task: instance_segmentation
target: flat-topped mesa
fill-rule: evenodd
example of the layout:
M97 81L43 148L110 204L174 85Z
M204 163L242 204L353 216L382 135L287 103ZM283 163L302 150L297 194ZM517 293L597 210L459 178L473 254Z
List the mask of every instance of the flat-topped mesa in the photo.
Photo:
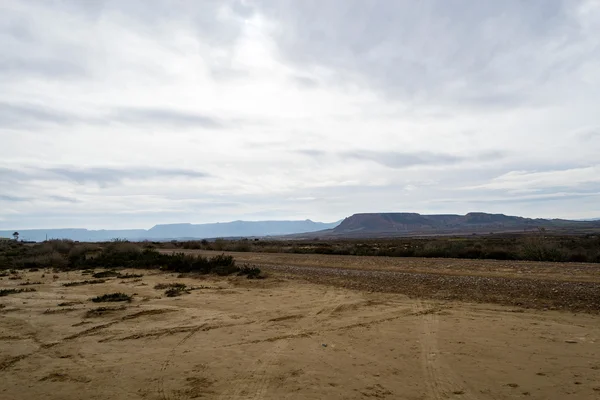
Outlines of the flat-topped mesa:
M383 236L387 234L393 235L414 234L442 234L455 233L459 234L501 232L517 232L530 231L539 228L596 228L600 227L599 223L576 221L540 219L534 219L517 216L510 216L503 214L493 214L481 212L470 212L465 215L449 214L426 215L417 213L363 213L355 214L343 220L341 224L332 230L333 234L339 236L349 235L353 236L362 235L368 236L373 235Z

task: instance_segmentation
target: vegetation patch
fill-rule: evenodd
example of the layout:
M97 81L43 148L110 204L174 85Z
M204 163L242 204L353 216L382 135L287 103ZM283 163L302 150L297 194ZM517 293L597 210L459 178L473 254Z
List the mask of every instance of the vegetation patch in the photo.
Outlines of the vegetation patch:
M581 234L570 233L563 231L549 231L540 229L535 232L464 235L458 236L343 239L334 239L322 240L318 238L301 240L232 240L218 239L214 241L194 241L157 243L156 247L172 249L196 249L218 251L248 251L252 252L371 256L444 258L485 259L600 263L600 235L597 231Z
M154 289L160 290L169 289L178 289L182 290L186 288L186 285L182 283L160 283L156 285L155 284Z
M101 279L97 279L95 280L91 280L79 281L69 282L62 285L62 286L67 287L78 286L96 284L101 284L106 282L105 280Z
M233 257L225 254L207 257L186 254L182 253L164 254L157 251L153 245L132 243L124 241L116 241L108 243L99 243L95 244L74 242L69 240L52 240L41 243L29 244L13 241L0 241L0 271L0 275L8 277L9 273L16 274L23 269L47 269L55 272L71 270L81 270L83 275L90 275L94 278L100 279L113 277L125 279L143 277L135 273L121 274L116 269L132 268L137 269L159 269L164 271L184 273L214 274L222 276L240 273L241 269L236 265ZM18 275L9 279L22 279ZM100 272L93 271L101 268Z
M119 277L120 273L116 271L110 270L106 271L102 271L97 273L95 273L91 276L94 278L102 278L115 277Z
M264 279L264 275L261 275L261 271L259 268L246 265L245 264L242 268L241 266L239 273L238 271L238 276L247 276L248 279Z
M132 274L128 273L126 274L119 274L117 277L121 279L137 278L141 278L145 275L141 274Z
M19 284L21 286L36 285L43 284L43 282L39 281L33 281L35 282L27 281Z
M89 299L93 302L119 302L123 301L130 302L132 301L132 296L130 296L124 293L117 292L117 293L106 294Z
M121 307L100 307L88 310L84 315L85 318L94 318L99 317L119 311L125 310L127 308L123 306L119 306Z
M184 294L189 294L190 292L187 288L183 287L185 288L171 288L166 290L165 292L165 296L168 297L176 297L180 296Z
M32 288L26 288L22 289L0 289L0 297L7 296L13 294L15 294L27 292L35 292L36 290Z
M48 309L43 312L43 314L57 314L66 313L77 310L77 308L69 307L65 308L53 309Z
M187 287L184 283L161 283L154 286L154 289L161 290L166 289L165 294L168 297L175 297L179 296L183 294L189 294L190 290L194 290L194 288Z

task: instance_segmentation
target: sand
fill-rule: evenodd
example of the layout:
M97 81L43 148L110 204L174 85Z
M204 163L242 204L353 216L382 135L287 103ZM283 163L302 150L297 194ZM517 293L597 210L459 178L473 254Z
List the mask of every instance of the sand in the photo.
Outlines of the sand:
M335 287L272 271L266 280L249 280L241 277L201 279L145 270L139 279L112 278L101 284L64 287L64 283L91 278L78 272L23 272L21 280L1 280L0 288L33 288L37 291L0 297L0 399L23 399L361 399L370 398L393 399L600 399L600 316L580 313L534 310L490 304L411 298L399 293L383 293ZM153 286L174 281L201 288L179 297L167 297ZM119 291L134 296L131 303L91 303L89 297ZM87 315L88 311L100 307L116 308L100 315ZM42 284L19 286L28 279Z

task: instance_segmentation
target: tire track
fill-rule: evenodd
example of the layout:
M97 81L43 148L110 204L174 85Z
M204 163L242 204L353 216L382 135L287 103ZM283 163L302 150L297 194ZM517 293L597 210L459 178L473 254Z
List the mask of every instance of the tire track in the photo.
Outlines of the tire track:
M425 377L429 398L437 400L446 399L451 396L461 396L457 398L471 400L478 400L468 390L465 385L460 383L452 369L444 361L440 353L438 343L439 319L438 313L440 309L425 301L419 299L415 299L413 309L415 315L419 316L421 322L420 341L421 349L421 364Z
M160 374L158 378L157 385L157 392L160 399L165 400L170 400L171 398L165 390L164 383L164 378L167 370L175 357L175 353L177 349L186 342L194 335L205 327L205 325L200 325L191 330L188 334L175 345L170 351L167 357L161 366L160 370Z
M297 318L293 328L285 334L257 341L249 341L253 343L274 343L271 347L264 352L265 356L255 364L254 369L246 376L236 381L229 389L225 391L217 398L221 400L232 400L236 399L253 400L265 399L273 373L272 372L276 366L281 354L286 350L292 339L311 336L316 331L304 331L299 322L308 318L316 320L320 314L325 313L329 314L335 309L341 305L344 298L345 297L336 290L327 289L318 302L324 306L316 307L316 310L305 315L301 318ZM231 344L233 345L246 344L246 343Z

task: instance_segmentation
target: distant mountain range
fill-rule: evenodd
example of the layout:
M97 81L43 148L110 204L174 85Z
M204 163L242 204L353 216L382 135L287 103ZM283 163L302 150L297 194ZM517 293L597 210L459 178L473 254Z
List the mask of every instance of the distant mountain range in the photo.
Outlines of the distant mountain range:
M481 234L536 231L541 228L551 231L558 231L566 233L573 233L600 232L600 221L576 221L560 219L535 219L499 214L492 214L477 212L473 212L465 215L448 214L434 215L423 215L416 213L371 213L355 214L345 219L335 228L325 231L319 232L319 238L357 238L432 235L463 234ZM304 235L293 235L298 238Z
M124 230L52 229L20 230L20 239L32 241L42 241L46 239L68 239L80 241L106 241L118 238L135 241L146 240L179 240L250 237L263 237L267 236L292 239L311 238L376 238L405 236L487 234L492 233L519 233L537 231L542 227L548 231L567 233L600 233L600 220L579 221L559 219L536 219L478 212L472 212L465 215L448 214L432 215L424 215L416 213L365 213L355 214L341 221L330 223L314 222L310 220L298 221L236 221L224 223L194 224L189 223L156 225L150 229ZM13 230L0 231L0 237L12 237Z
M21 239L31 241L42 241L46 239L68 239L80 241L106 241L114 239L141 240L199 239L208 238L233 237L278 236L331 229L338 225L340 221L332 223L314 222L310 220L302 221L236 221L224 223L196 224L185 223L179 224L169 224L157 225L148 230L141 229L125 230L99 230L77 229L46 229L18 230ZM14 230L0 230L0 237L12 237Z

